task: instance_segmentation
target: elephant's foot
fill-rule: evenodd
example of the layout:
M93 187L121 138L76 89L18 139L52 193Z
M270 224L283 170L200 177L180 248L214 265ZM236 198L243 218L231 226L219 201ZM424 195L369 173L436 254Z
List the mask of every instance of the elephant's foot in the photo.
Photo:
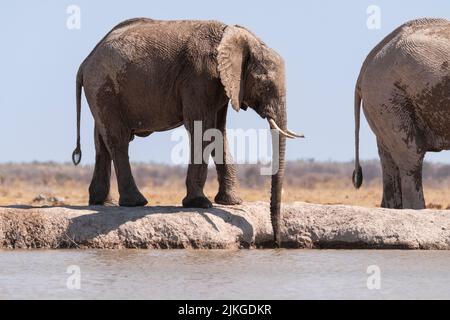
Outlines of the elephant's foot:
M113 203L113 202L110 196L109 195L105 196L104 194L92 194L91 192L89 199L89 205L92 206L100 206L109 205Z
M380 205L381 208L392 209L403 209L403 205L402 205L401 201L387 200L386 199L384 196Z
M237 205L242 204L243 200L234 193L236 192L220 192L216 195L215 199L215 203L222 205Z
M90 199L89 202L89 206L104 206L107 201L103 200Z
M93 198L90 198L89 202L89 206L117 206L117 202L116 204L111 198L107 198L106 200L101 200Z
M214 207L213 206L211 202L208 198L204 197L189 198L187 197L182 201L183 207L188 208L202 208L206 209Z
M119 205L125 207L141 207L147 205L148 203L147 199L139 192L136 192L138 193L128 196L120 196Z

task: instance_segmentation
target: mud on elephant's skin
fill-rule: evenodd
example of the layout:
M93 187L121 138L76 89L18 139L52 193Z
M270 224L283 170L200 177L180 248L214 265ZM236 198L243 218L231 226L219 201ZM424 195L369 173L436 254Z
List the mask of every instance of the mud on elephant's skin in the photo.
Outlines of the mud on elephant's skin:
M165 131L184 125L192 137L195 121L202 121L202 130L219 129L224 139L223 161L216 161L219 184L219 191L215 198L216 203L227 205L242 203L236 191L236 173L226 141L226 115L229 102L236 111L250 107L269 122L271 127L279 132L279 149L273 153L279 155L279 170L272 178L271 212L275 241L279 244L280 224L280 207L285 155L285 138L293 138L298 135L287 129L287 121L285 99L285 69L283 59L247 29L239 26L230 26L214 21L162 21L139 18L125 21L112 29L97 45L81 65L77 77L77 147L73 155L74 163L78 164L81 158L80 131L81 94L83 86L87 100L95 121L96 160L94 173L89 190L90 204L101 205L109 199L111 168L112 160L117 175L120 197L119 204L123 206L142 206L148 203L137 187L131 172L128 153L129 142L136 136L147 136L154 132ZM188 167L186 183L187 195L183 201L183 206L207 208L213 206L203 193L207 172L207 163L194 164L194 155L204 151L206 144L191 147L191 163Z
M381 206L386 208L425 209L425 203L422 182L422 169L425 152L438 152L450 149L450 21L442 19L420 19L406 23L395 30L373 49L364 62L356 85L355 100L355 116L356 130L355 134L356 154L356 162L353 180L355 187L359 188L362 183L362 172L359 162L359 138L361 102L367 120L377 139L383 174L383 197Z

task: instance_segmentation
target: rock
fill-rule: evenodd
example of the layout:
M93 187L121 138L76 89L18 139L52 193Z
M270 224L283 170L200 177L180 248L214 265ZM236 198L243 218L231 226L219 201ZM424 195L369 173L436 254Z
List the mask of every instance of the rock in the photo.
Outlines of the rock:
M136 248L155 249L180 248L211 249L262 248L272 247L272 230L270 221L268 204L261 202L231 207L217 206L211 209L185 209L178 207L155 207L133 208L111 207L0 207L0 248L7 249L46 248L85 248L108 249ZM450 212L435 210L414 211L410 210L393 210L374 208L293 203L283 205L283 219L282 230L283 246L289 248L380 249L450 249Z
M46 200L46 196L42 194L37 195L33 200L33 203L42 202Z
M38 205L47 204L53 206L60 206L65 204L65 199L63 198L51 196L47 196L43 194L40 194L34 198L32 202L34 203L32 204L40 204Z

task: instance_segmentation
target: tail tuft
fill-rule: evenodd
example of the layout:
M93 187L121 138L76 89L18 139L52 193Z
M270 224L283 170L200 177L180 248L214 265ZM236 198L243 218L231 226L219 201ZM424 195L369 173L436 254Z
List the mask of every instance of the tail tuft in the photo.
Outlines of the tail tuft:
M362 187L363 179L363 174L361 166L358 166L358 167L357 171L356 169L354 170L352 178L353 184L356 189L360 189L361 185Z
M72 155L72 160L74 165L77 166L80 164L82 156L82 152L81 149L77 147L74 151Z

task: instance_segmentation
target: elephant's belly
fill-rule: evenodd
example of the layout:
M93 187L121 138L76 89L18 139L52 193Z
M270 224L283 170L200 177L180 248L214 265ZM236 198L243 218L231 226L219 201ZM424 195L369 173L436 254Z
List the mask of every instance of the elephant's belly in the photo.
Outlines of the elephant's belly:
M183 119L180 115L171 113L166 114L161 113L149 114L145 112L136 116L130 115L128 121L131 129L135 135L140 136L147 136L154 132L161 132L170 130L178 127L183 124Z
M147 90L142 90L138 93L134 92L127 95L121 98L123 111L123 115L127 118L128 125L134 132L145 135L152 132L166 131L180 126L183 122L182 103L174 94L160 94L154 90L147 88Z
M179 122L181 123L176 123L178 124L168 126L163 129L155 130L144 130L136 128L133 128L133 135L140 137L147 137L154 133L155 132L162 132L171 130L179 127L183 125L183 122Z
M145 78L144 75L136 71L133 75L128 74L123 80L120 93L121 107L123 110L123 115L127 118L129 126L136 132L156 132L169 130L179 126L183 123L183 111L181 98L177 95L176 84L174 88L163 85L167 82L173 84L177 82L171 78L168 80L160 75L155 75Z

